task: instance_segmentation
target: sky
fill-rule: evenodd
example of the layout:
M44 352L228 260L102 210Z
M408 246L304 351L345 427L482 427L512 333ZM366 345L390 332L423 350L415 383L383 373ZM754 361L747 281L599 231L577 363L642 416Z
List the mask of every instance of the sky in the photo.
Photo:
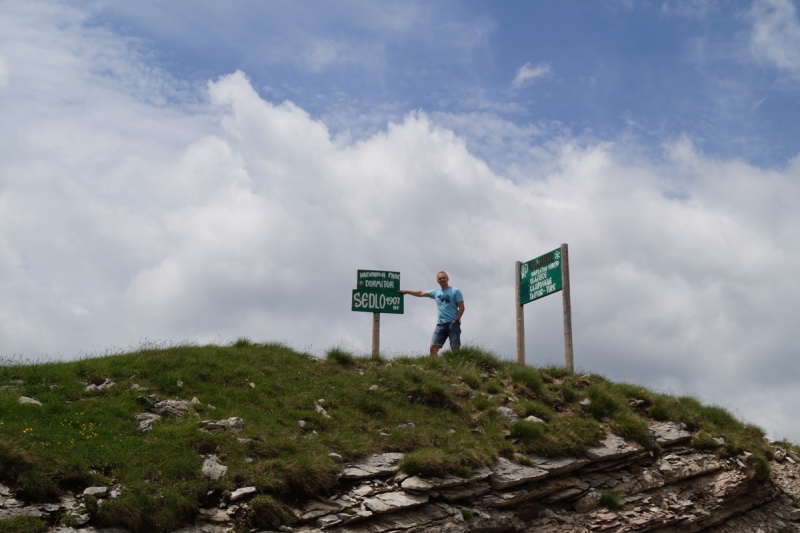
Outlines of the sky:
M565 2L393 1L53 1L0 3L0 362L69 360L155 345L229 343L240 337L286 344L319 356L337 346L365 355L371 348L372 314L350 311L357 269L398 271L404 289L434 289L439 269L464 293L463 341L515 360L514 265L569 244L575 369L717 404L766 430L770 438L800 441L800 367L797 363L800 340L800 18L798 0L603 0ZM405 296L405 314L381 317L381 349L386 356L426 354L437 315L433 301ZM525 305L526 362L536 366L564 364L561 292Z

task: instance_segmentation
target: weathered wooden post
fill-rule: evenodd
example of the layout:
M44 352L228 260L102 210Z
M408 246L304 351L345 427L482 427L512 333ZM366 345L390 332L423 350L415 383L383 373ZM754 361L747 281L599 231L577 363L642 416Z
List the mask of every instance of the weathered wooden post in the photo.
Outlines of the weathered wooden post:
M372 343L372 357L379 357L380 347L380 313L376 311L373 315Z
M516 330L517 352L517 360L519 364L525 364L525 340L524 317L524 310L520 298L521 276L521 267L522 263L520 261L516 261L515 266L515 288L516 310Z
M562 286L562 299L563 309L564 331L565 361L565 366L574 372L574 361L572 331L570 290L569 272L568 249L568 245L565 243L561 245Z

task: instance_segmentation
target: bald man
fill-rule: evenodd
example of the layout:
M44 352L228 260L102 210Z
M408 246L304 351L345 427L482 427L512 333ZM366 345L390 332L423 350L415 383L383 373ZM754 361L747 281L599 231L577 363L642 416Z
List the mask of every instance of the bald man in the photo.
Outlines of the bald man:
M400 294L406 294L418 297L428 297L436 300L438 311L437 324L431 340L430 351L430 356L436 356L446 340L449 339L451 350L456 353L461 345L460 337L461 329L460 320L465 310L463 295L458 288L449 286L449 278L446 272L439 271L436 278L440 288L428 291L418 290L400 290Z

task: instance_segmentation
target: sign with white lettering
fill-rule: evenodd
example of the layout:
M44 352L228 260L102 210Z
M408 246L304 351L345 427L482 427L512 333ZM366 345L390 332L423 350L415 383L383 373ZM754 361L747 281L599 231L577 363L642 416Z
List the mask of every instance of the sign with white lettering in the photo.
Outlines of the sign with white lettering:
M396 291L400 289L400 273L387 271L357 270L357 289L374 289L388 291Z
M353 289L351 304L353 311L380 313L404 314L404 295L398 293L379 290L367 289Z
M540 298L562 290L562 278L561 249L559 248L520 265L519 273L520 283L520 306Z

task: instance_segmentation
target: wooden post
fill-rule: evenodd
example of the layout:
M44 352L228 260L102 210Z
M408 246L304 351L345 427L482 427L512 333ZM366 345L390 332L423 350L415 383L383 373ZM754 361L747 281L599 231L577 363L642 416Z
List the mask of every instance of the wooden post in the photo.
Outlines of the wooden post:
M373 313L372 343L372 357L379 357L380 345L380 313L375 312L377 313Z
M516 311L516 330L517 352L517 360L519 364L525 364L525 340L524 317L524 312L520 297L520 289L521 281L520 276L521 262L516 260L515 267L515 289Z
M569 269L568 252L568 246L565 242L561 247L562 275L562 292L564 331L565 359L565 366L572 372L574 372L574 360L572 334L571 307L570 294Z

